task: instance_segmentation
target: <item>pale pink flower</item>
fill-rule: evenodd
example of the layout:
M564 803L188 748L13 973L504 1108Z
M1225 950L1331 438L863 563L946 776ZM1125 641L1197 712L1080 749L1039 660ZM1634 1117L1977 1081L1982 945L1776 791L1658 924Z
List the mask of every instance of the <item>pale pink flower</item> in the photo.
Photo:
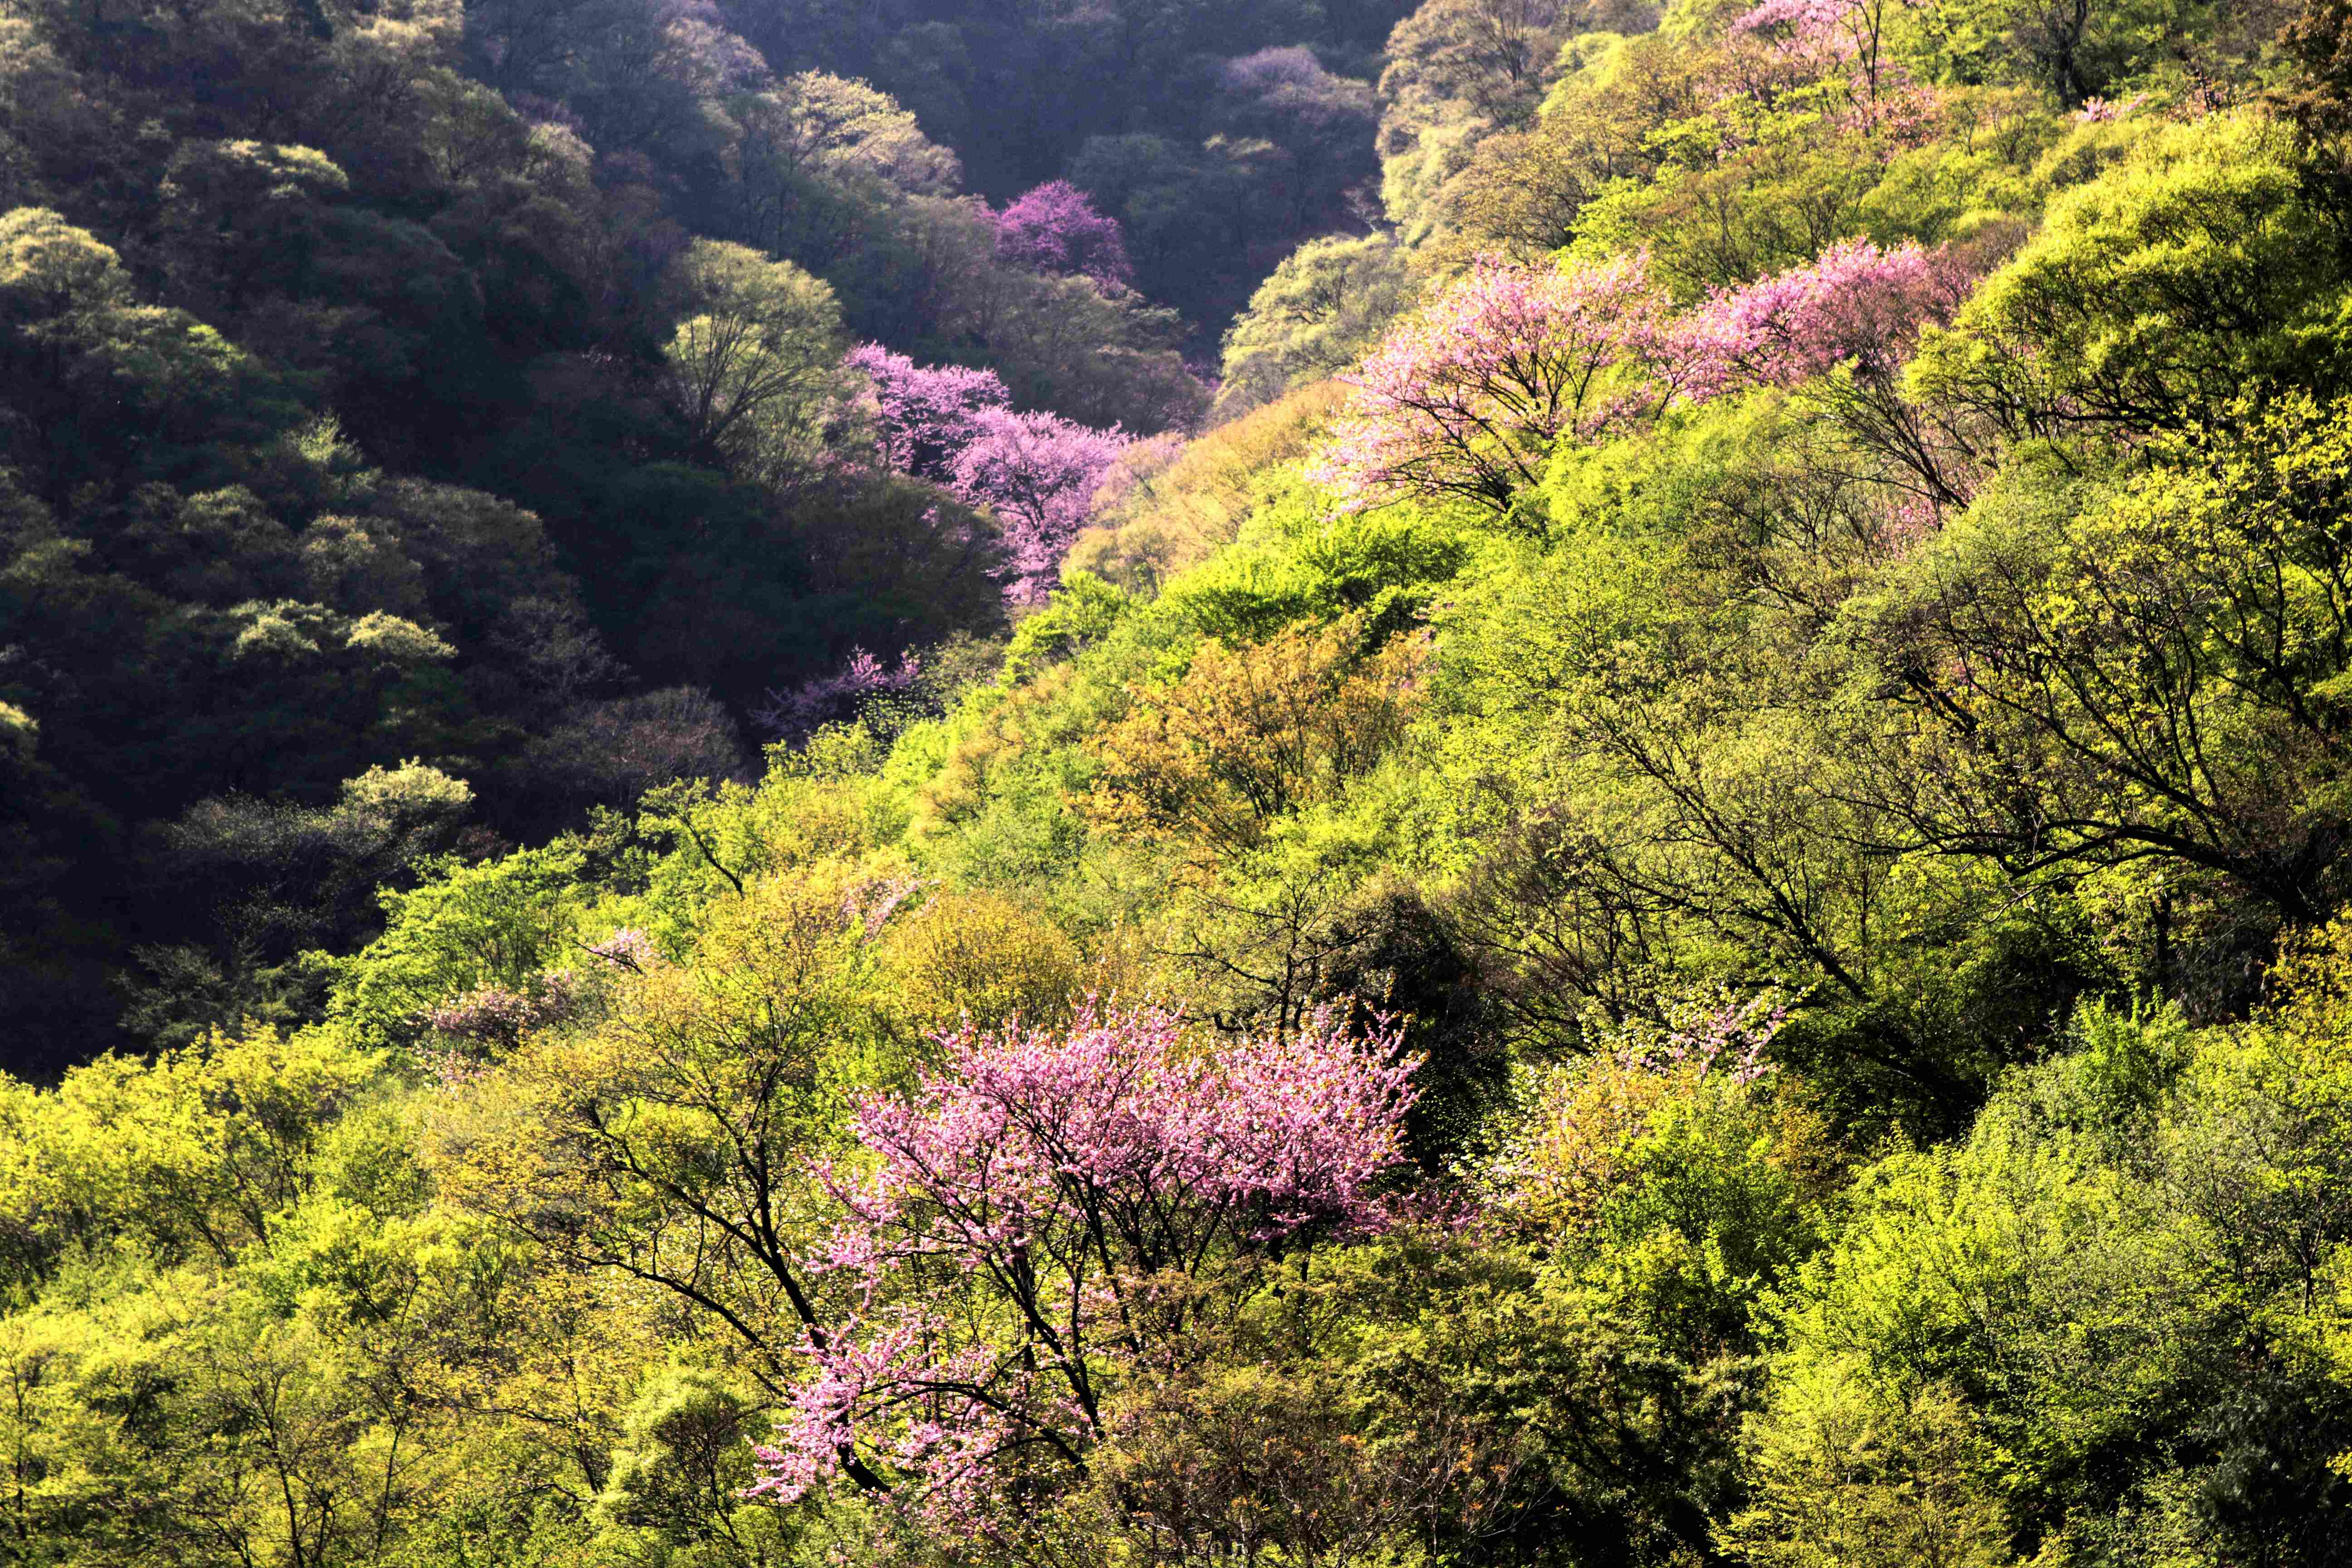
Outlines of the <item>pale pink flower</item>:
M2112 103L2101 98L2094 97L2087 99L2076 112L2075 117L2079 121L2089 123L2109 122L2126 117L2144 104L2148 95L2143 90L2118 103Z

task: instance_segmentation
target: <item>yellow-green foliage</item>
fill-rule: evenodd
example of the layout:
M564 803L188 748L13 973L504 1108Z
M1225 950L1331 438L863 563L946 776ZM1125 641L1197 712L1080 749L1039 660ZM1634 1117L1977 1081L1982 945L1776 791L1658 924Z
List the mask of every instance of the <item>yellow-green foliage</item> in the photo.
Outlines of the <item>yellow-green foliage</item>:
M1094 572L1127 588L1148 588L1203 562L1234 539L1246 519L1281 482L1279 470L1305 457L1344 394L1328 384L1312 384L1219 427L1189 445L1172 467L1141 483L1074 543L1066 568Z
M2325 218L2300 197L2303 177L2291 131L2258 114L2232 113L2178 125L2140 140L2112 173L2053 197L2040 234L1973 296L1948 332L1930 340L1912 373L1922 398L1992 411L2013 428L2039 435L2090 418L2133 429L2166 429L2245 392L2295 384L2335 395L2345 384L2339 312L2346 279Z
M378 1065L322 1031L305 1031L290 1037L259 1030L243 1037L220 1036L147 1062L110 1056L70 1071L54 1092L8 1084L7 1212L14 1217L19 1267L35 1267L63 1251L125 1233L142 1237L164 1258L204 1257L225 1267L249 1247L262 1246L309 1191L317 1174L320 1141L381 1074Z

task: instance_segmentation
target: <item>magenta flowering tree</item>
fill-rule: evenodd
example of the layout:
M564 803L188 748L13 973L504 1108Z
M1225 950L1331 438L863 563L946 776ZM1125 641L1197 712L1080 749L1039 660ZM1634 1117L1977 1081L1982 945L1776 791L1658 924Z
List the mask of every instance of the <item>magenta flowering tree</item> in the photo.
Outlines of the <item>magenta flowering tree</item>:
M1673 351L1683 363L1677 379L1685 395L1701 399L1759 385L1791 386L1843 364L1863 378L1889 384L1914 350L1924 327L1947 322L1967 294L1971 279L1967 268L1945 247L1928 249L1910 241L1886 250L1858 237L1834 244L1811 262L1741 287L1719 290L1676 324Z
M1882 0L1764 0L1733 20L1727 31L1733 39L1752 39L1774 53L1802 63L1818 75L1852 62L1868 63L1879 51L1883 16L1893 7Z
M1461 499L1506 514L1561 443L1601 441L1633 428L1677 398L1697 403L1763 386L1794 387L1843 366L1841 404L1856 433L1911 466L1933 470L1915 414L1901 396L1899 374L1927 328L1948 321L1973 283L1972 269L1953 251L1908 242L1887 249L1859 237L1833 245L1811 262L1738 288L1723 289L1680 314L1648 279L1641 254L1560 270L1485 263L1389 336L1351 379L1357 393L1309 470L1349 510L1403 499Z
M1156 1008L1088 1010L1066 1030L966 1028L941 1041L946 1061L910 1099L874 1097L859 1107L856 1130L875 1162L867 1181L835 1184L849 1215L830 1247L830 1267L854 1282L862 1315L808 1348L817 1370L760 1459L759 1493L790 1501L857 1466L889 1479L922 1527L949 1541L983 1539L1013 1527L1010 1504L1079 1479L1120 1382L1136 1373L1182 1367L1202 1311L1252 1290L1269 1258L1325 1231L1380 1227L1376 1184L1401 1160L1402 1118L1414 1101L1413 1060L1399 1058L1392 1030L1358 1037L1328 1010L1294 1033L1207 1051L1187 1042L1179 1016Z
M1005 592L1008 603L1040 603L1055 584L1064 554L1091 514L1093 498L1110 467L1132 441L1117 428L1096 430L1050 414L982 408L974 417L974 436L951 459L949 478L953 490L969 504L987 507L998 520L1007 560Z
M1118 221L1097 211L1085 194L1066 181L1057 180L1032 188L996 217L995 252L999 260L1034 271L1088 278L1100 284L1120 288L1131 285L1133 271Z
M1046 412L1014 412L1004 384L992 371L954 366L921 366L877 343L867 343L846 355L844 364L868 378L883 462L901 472L947 487L970 505L987 508L998 521L1007 563L1003 581L1006 599L1015 605L1040 602L1050 590L1070 542L1088 520L1096 489L1132 440L1117 428L1097 430ZM863 693L887 688L887 672L855 666L839 677L772 700L771 707L780 724L802 710L831 710Z
M1484 261L1390 335L1349 379L1356 392L1311 473L1351 509L1411 498L1455 498L1505 512L1517 492L1536 482L1550 452L1561 440L1594 441L1631 427L1654 412L1673 393L1669 300L1649 279L1645 255L1634 254L1595 264L1536 268Z
M953 457L978 434L981 412L1008 408L1011 399L1003 380L992 370L950 365L919 367L911 358L869 342L849 352L844 366L866 376L872 384L873 406L887 465L899 471L937 483L946 483Z

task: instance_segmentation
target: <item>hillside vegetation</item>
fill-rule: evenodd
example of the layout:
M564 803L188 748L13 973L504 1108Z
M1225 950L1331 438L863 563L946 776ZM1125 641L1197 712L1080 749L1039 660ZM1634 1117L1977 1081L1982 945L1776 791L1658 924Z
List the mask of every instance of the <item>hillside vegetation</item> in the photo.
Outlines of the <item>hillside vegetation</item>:
M0 979L19 1073L0 1088L0 1562L28 1564L1570 1568L2325 1568L2352 1554L2352 10L2113 0L1612 5L897 6L76 9L0 2Z
M785 697L856 664L923 648L933 685L952 680L1052 571L1106 465L1130 439L1192 426L1210 399L1194 369L1260 276L1301 236L1354 223L1345 195L1373 177L1371 86L1377 49L1394 15L1212 5L1021 16L803 16L665 3L75 5L0 4L0 698L11 717L0 795L0 1015L12 1067L31 1071L248 1016L313 1016L318 987L287 967L306 948L346 949L375 932L373 890L438 853L530 843L677 776L745 776ZM876 366L969 371L954 451L915 464L880 437ZM1127 107L1117 134L1063 90L1075 73Z

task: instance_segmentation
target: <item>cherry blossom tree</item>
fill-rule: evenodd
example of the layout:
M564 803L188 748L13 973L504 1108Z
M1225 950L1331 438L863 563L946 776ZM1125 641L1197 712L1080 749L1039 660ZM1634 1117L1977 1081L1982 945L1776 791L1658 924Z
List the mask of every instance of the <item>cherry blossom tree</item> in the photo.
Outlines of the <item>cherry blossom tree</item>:
M982 408L973 415L974 436L950 460L950 486L966 503L990 508L999 521L1008 563L1004 591L1009 603L1041 603L1056 580L1063 555L1091 514L1092 499L1109 468L1132 441L1117 428L1097 430L1046 413L1018 413L998 408Z
M926 366L870 342L853 350L844 360L845 367L866 377L872 384L873 408L880 434L885 462L899 471L937 483L947 483L953 458L980 433L979 416L983 410L1008 408L1011 399L1003 380L992 370L951 365Z
M1390 335L1350 379L1357 392L1311 473L1350 510L1407 498L1462 500L1506 512L1518 491L1536 483L1553 447L1563 439L1594 441L1627 429L1654 413L1672 395L1669 299L1648 277L1646 256L1639 253L1593 264L1533 268L1484 261Z
M860 1464L890 1479L918 1523L946 1541L982 1540L1014 1527L1013 1494L1028 1509L1057 1484L1075 1482L1105 1427L1107 1404L1128 1377L1184 1366L1202 1312L1252 1291L1274 1255L1308 1245L1318 1233L1381 1226L1377 1184L1402 1158L1402 1120L1414 1101L1413 1060L1398 1058L1393 1029L1360 1038L1327 1010L1293 1033L1206 1051L1187 1040L1181 1017L1164 1009L1100 1010L1089 1006L1066 1032L1015 1026L943 1037L944 1065L909 1098L871 1097L859 1107L856 1128L873 1162L866 1180L831 1179L849 1215L830 1247L829 1267L856 1283L863 1315L807 1348L817 1370L760 1459L758 1493L790 1501Z
M1133 271L1118 221L1097 211L1085 194L1066 181L1055 180L1029 190L996 217L995 252L999 260L1034 271L1088 278L1102 285L1122 288L1131 285Z

